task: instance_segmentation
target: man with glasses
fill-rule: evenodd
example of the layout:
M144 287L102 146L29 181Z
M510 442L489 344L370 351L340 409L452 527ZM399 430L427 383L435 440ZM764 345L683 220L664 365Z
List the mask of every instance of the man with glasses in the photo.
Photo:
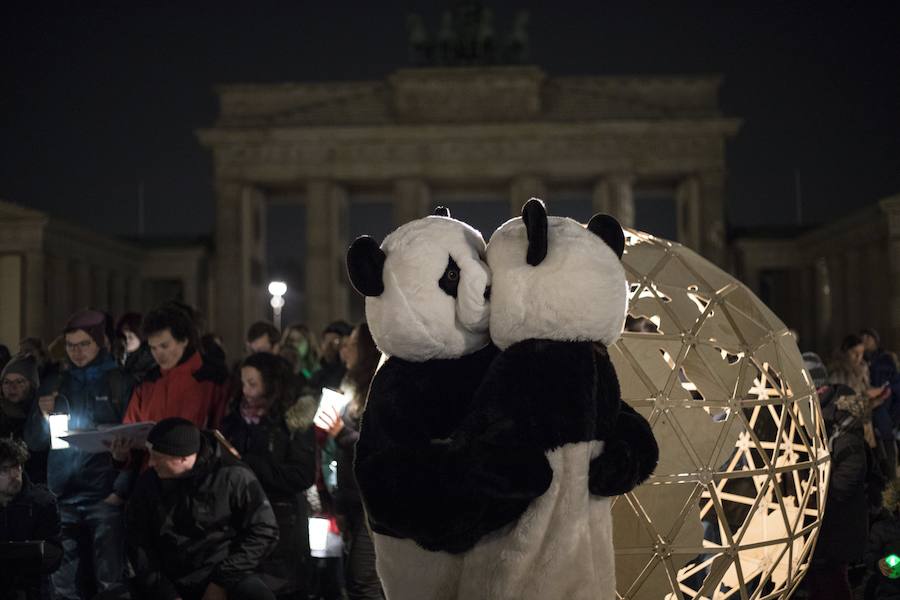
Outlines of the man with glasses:
M59 539L60 531L60 520L55 498L44 486L33 484L25 473L23 467L29 454L21 442L8 438L0 438L0 598L25 598L29 600L37 600L50 597L49 580L48 575L58 568L62 552Z
M43 387L53 392L39 398L38 409L32 412L25 429L25 440L31 448L41 450L49 448L48 467L48 485L57 496L62 521L63 559L60 568L52 576L55 598L70 600L91 597L96 593L111 596L121 592L125 585L123 506L134 479L133 469L118 469L109 452L90 454L74 448L52 448L48 419L54 412L67 414L68 430L89 430L121 423L130 396L132 381L118 366L107 348L107 316L100 311L86 310L73 315L63 332L69 366L55 381ZM80 589L78 573L80 557L88 552L92 555L93 577L87 578L86 589Z

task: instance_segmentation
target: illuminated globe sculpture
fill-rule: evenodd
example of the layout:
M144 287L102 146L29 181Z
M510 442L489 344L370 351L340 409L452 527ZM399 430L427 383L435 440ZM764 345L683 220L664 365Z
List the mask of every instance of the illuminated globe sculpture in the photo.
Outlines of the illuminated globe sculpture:
M795 341L783 323L744 285L686 247L628 229L623 262L630 286L629 312L648 332L626 332L609 351L621 382L622 398L648 419L660 446L660 461L654 476L631 493L616 498L613 509L618 597L625 599L785 599L796 589L807 569L823 514L830 461L816 393Z

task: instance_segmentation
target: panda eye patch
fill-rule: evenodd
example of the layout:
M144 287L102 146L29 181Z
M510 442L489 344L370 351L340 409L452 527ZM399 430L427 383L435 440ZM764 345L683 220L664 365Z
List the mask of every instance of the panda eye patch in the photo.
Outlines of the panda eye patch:
M439 287L447 294L452 297L456 298L459 282L460 274L460 270L458 266L452 258L450 258L447 266L442 276L438 282Z

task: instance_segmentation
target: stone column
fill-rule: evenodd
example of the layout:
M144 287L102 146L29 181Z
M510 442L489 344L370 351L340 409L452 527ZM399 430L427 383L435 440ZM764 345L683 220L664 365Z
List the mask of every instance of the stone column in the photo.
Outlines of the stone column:
M547 190L546 186L541 178L534 176L524 175L515 178L511 183L510 188L510 213L512 217L516 217L521 216L523 206L530 198L534 197L543 200L547 200Z
M94 267L92 270L92 305L100 310L111 311L111 307L109 299L109 271L101 267ZM114 315L116 318L118 315Z
M698 178L692 176L681 181L676 188L677 241L694 250L699 252L701 248L700 217L701 217L700 186Z
M424 217L432 213L430 189L425 181L418 179L402 179L394 182L394 197L392 207L394 227L398 227L410 221Z
M349 294L345 263L345 255L347 247L348 213L348 197L345 189L329 181L318 180L308 183L306 198L307 237L306 266L306 311L309 324L313 331L321 331L327 323L335 319L343 319L347 316Z
M216 185L216 226L215 230L216 252L216 268L215 273L216 285L219 295L216 300L216 312L210 320L210 326L222 339L228 355L234 357L240 356L243 348L244 299L249 284L243 259L245 239L242 207L244 194L244 186L238 182L218 181Z
M74 261L72 265L72 271L74 275L74 292L73 296L74 306L71 307L70 313L82 310L91 305L92 284L90 268L88 264L82 261Z
M111 302L110 309L117 319L128 310L126 298L125 279L121 271L116 270L111 273L110 278L110 294Z
M900 281L900 196L894 196L879 202L880 207L887 217L888 225L888 238L886 242L886 248L888 268L889 312L888 321L890 325L886 336L882 331L882 345L887 348L896 348L900 342L900 284L896 283Z
M271 320L267 289L268 284L266 264L265 239L266 224L265 219L265 195L257 188L244 185L241 200L241 263L243 284L241 344L247 330L252 323L261 319Z
M145 305L145 301L143 297L143 282L142 278L136 275L129 275L126 281L126 295L127 293L126 306L127 310L142 313L147 312L155 307Z
M702 255L724 269L729 269L726 244L725 205L725 174L723 170L700 172L698 179L701 209L699 226L701 234L699 250Z
M51 256L46 258L47 265L48 307L48 317L44 329L45 340L51 340L56 337L63 328L70 313L70 309L73 304L71 298L73 291L71 284L72 278L69 270L70 264L68 259L60 256Z
M617 219L623 227L634 227L635 212L633 190L633 176L617 174L607 176L595 183L593 194L593 212L609 214Z

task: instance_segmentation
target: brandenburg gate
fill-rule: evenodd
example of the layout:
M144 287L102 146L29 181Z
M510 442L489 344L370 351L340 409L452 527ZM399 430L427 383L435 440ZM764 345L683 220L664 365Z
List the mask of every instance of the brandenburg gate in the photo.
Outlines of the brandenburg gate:
M250 323L267 315L265 236L266 201L287 194L306 205L306 248L297 248L306 268L306 321L315 329L348 314L350 291L344 272L344 255L348 242L348 214L353 195L374 192L390 197L394 225L429 214L435 196L447 191L475 189L501 190L496 199L507 204L512 216L531 195L546 198L552 214L554 191L562 187L582 189L593 211L613 214L625 225L634 225L636 193L644 187L667 190L674 203L676 239L723 266L726 259L724 216L725 142L738 131L740 120L721 116L718 106L718 77L552 77L535 66L402 68L383 81L233 85L219 87L220 114L214 126L197 132L201 142L213 152L216 199L215 257L212 326L235 351Z

